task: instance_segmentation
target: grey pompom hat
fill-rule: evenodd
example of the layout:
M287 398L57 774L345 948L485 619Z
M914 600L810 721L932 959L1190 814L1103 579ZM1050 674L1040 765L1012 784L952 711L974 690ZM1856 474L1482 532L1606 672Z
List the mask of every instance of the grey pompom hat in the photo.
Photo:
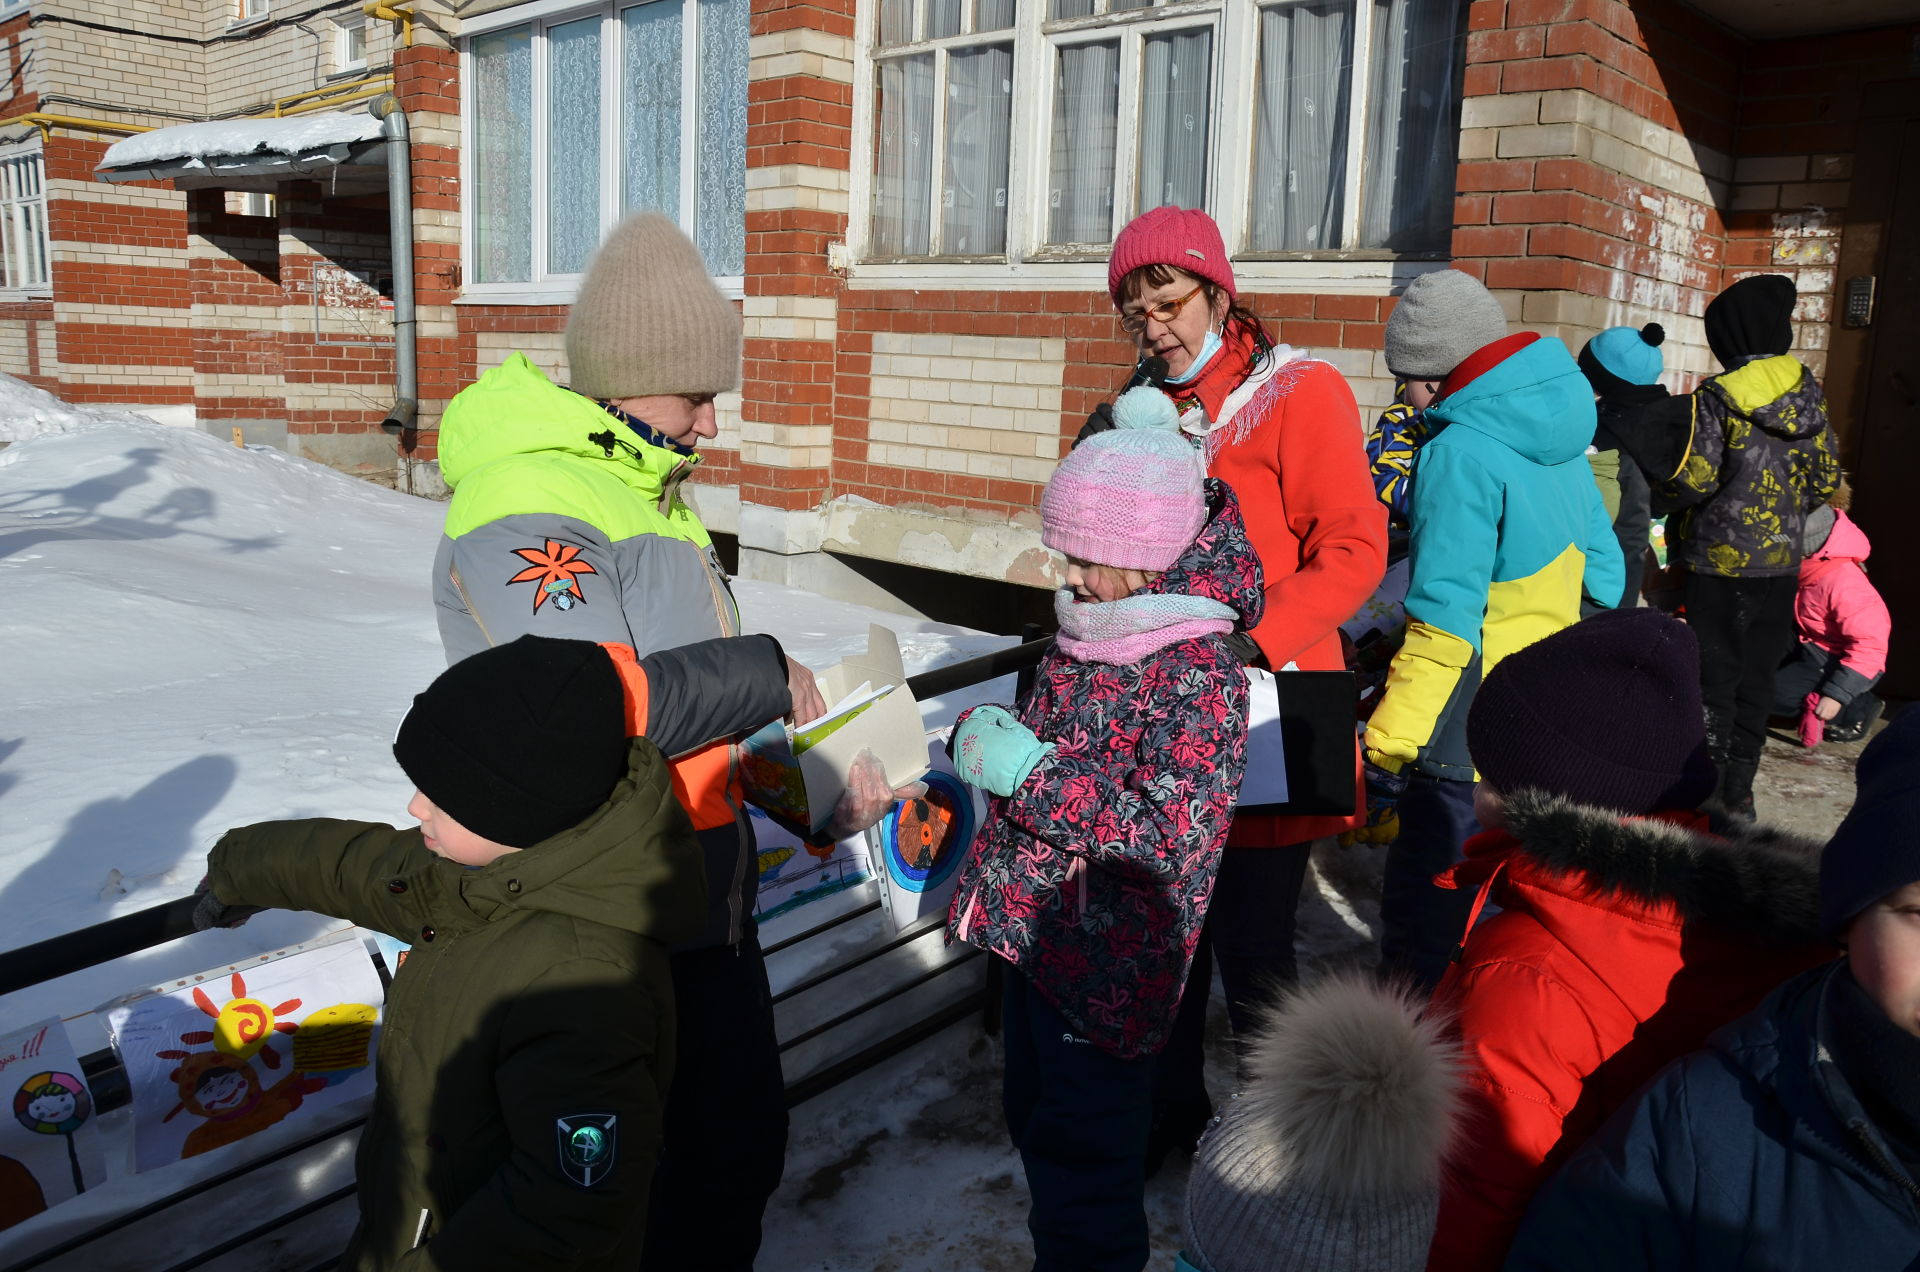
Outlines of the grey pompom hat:
M1383 337L1388 370L1397 378L1412 380L1442 380L1476 351L1508 335L1508 323L1498 301L1473 277L1452 268L1419 275L1408 285L1388 319Z
M1249 1049L1247 1088L1230 1102L1200 1143L1188 1184L1184 1259L1201 1272L1424 1272L1437 1217L1442 1166L1460 1125L1463 1063L1439 1020L1423 1018L1410 998L1362 973L1344 973L1295 992L1276 1009Z

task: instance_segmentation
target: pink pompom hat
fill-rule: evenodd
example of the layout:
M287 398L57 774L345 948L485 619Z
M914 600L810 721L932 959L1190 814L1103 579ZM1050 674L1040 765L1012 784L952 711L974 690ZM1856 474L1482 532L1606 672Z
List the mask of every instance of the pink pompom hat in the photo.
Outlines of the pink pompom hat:
M1122 395L1115 407L1115 428L1089 437L1062 460L1045 489L1040 505L1043 544L1084 562L1156 572L1171 568L1197 536L1206 520L1205 463L1200 451L1180 433L1176 409L1164 393L1151 387L1138 387Z

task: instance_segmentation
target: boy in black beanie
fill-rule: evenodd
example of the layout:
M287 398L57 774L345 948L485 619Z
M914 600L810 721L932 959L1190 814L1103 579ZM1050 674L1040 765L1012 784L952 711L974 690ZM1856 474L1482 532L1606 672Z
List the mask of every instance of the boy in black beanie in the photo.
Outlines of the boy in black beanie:
M212 851L195 925L230 925L262 906L331 913L413 945L387 996L378 1051L376 1104L355 1160L362 1217L341 1266L347 1269L632 1269L638 1265L674 1052L674 1001L665 948L698 930L705 912L704 859L663 757L778 718L791 704L785 655L770 636L713 640L635 659L630 648L528 635L457 662L415 699L394 740L395 759L418 788L407 810L422 823L415 829L333 820L270 822L230 831Z
M1753 817L1752 787L1773 702L1774 672L1794 642L1793 605L1807 513L1828 500L1840 482L1838 447L1820 385L1806 367L1789 355L1796 288L1785 275L1759 275L1736 282L1709 304L1703 317L1709 346L1727 371L1702 383L1691 396L1692 415L1689 447L1671 478L1656 482L1655 495L1682 509L1668 520L1669 557L1684 571L1683 597L1688 621L1698 638L1709 750L1720 775L1717 799L1730 813Z
M1857 768L1857 800L1820 858L1819 906L1821 930L1846 956L1785 981L1754 1010L1713 1037L1708 1048L1671 1066L1590 1141L1542 1191L1525 1221L1506 1268L1566 1272L1634 1267L1702 1269L1845 1268L1849 1272L1907 1272L1920 1245L1920 710L1901 714L1866 748Z

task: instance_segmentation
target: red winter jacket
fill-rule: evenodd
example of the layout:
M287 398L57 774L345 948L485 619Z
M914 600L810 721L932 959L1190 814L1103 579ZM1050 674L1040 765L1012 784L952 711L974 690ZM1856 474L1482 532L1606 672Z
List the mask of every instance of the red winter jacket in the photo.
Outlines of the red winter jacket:
M1818 937L1817 845L1756 828L1723 840L1708 833L1701 814L1670 812L1633 820L1527 790L1506 796L1501 829L1468 840L1465 861L1435 880L1445 886L1475 888L1502 909L1474 930L1436 992L1432 1009L1455 1015L1469 1064L1466 1131L1449 1164L1428 1264L1430 1272L1499 1269L1531 1195L1564 1159L1642 1084L1673 1059L1702 1046L1710 1033L1746 1012L1786 978L1836 953Z
M1266 617L1250 630L1269 667L1277 671L1291 662L1303 670L1340 670L1345 667L1339 628L1367 603L1386 572L1387 512L1375 495L1365 448L1365 433L1351 389L1332 365L1283 346L1223 401L1218 412L1221 424L1205 435L1210 475L1226 482L1236 493L1266 580ZM1356 828L1365 820L1357 736L1355 753L1356 815L1349 817L1237 816L1227 841L1234 846L1279 846L1300 843Z

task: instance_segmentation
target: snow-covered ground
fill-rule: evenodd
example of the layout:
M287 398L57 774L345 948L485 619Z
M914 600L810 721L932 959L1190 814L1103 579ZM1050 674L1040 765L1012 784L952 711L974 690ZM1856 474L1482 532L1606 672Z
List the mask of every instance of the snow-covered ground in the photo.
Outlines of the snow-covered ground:
M202 432L161 426L140 416L75 408L0 375L0 490L0 903L0 947L13 948L189 894L202 874L205 851L227 827L275 817L328 815L402 822L410 786L390 758L390 739L408 701L444 665L426 583L443 509L260 447L236 448ZM995 1045L967 1022L795 1110L788 1178L769 1215L763 1270L1011 1268L1027 1266L1024 1183L999 1121ZM307 939L337 925L313 915L267 913L241 929L200 935L0 998L0 1033L51 1015L68 1016L80 1052L106 1043L90 1009L117 994ZM898 630L909 672L1002 648L1008 639L743 581L736 590L749 628L775 632L797 658L822 666L863 647L869 621ZM1313 960L1348 958L1367 946L1377 870L1370 857L1339 854L1323 861L1303 914L1302 950ZM0 1235L0 1264L44 1244L47 1234L182 1185L194 1161L107 1186ZM266 1213L342 1184L347 1161L338 1146L267 1186L288 1190ZM1182 1166L1156 1180L1150 1201L1161 1248L1176 1249ZM342 1211L271 1267L309 1268L346 1221ZM960 694L928 710L949 719Z

